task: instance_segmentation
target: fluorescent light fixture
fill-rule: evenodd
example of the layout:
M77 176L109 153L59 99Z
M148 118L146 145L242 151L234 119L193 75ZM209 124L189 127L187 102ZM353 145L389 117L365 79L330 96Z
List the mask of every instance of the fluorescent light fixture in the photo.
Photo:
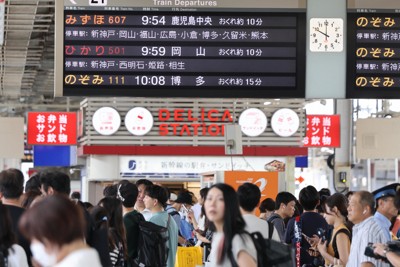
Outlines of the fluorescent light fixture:
M4 42L4 30L5 24L4 26L5 12L5 0L0 0L0 46L3 46Z

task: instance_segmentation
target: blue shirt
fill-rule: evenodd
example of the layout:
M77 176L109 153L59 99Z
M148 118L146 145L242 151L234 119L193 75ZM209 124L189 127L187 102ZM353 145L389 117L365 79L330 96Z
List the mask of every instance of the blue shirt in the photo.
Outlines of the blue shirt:
M388 240L392 240L390 230L391 223L390 220L379 212L378 211L374 214L374 218L377 223L382 229Z
M167 267L174 267L175 265L176 254L177 250L178 238L178 227L175 222L168 213L167 211L161 211L163 212L158 212L153 214L149 221L153 223L163 227L167 227L167 222L168 224L168 247L169 249L168 254ZM168 222L168 218L170 218L169 223Z

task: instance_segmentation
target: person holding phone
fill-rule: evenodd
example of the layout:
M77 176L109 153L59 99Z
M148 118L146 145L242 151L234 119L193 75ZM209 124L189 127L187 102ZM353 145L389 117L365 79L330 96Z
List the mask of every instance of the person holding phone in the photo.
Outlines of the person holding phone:
M326 267L331 264L344 266L347 264L350 252L351 234L351 224L346 219L348 214L347 209L347 198L342 194L336 193L326 199L324 206L322 206L323 212L323 216L327 223L333 227L332 237L329 242L317 236L317 246L318 250L324 259Z

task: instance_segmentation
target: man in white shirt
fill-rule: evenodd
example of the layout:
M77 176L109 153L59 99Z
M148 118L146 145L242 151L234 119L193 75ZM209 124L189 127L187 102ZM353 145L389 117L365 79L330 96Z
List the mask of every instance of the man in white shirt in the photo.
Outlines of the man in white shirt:
M260 201L261 193L259 189L256 185L249 183L244 183L238 188L237 193L239 201L240 209L243 217L246 223L246 230L251 233L256 232L260 232L266 240L269 238L269 226L268 222L259 218L255 215L255 211ZM280 238L275 228L273 231L272 238L274 240L280 242Z
M348 209L348 219L354 224L350 251L349 260L346 266L349 267L385 267L390 265L374 258L369 257L364 254L365 250L369 243L382 243L386 244L389 240L382 229L375 220L373 216L375 205L374 197L372 193L365 191L358 191L353 194L350 199Z

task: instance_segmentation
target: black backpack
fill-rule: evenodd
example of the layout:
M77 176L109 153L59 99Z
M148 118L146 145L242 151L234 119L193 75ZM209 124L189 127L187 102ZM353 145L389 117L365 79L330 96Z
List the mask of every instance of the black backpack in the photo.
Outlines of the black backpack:
M274 229L274 225L270 222L268 222L269 228L269 238L265 240L260 232L255 232L250 234L257 251L257 263L258 267L294 267L292 248L289 246L280 242L273 240L272 237Z
M1 250L0 253L0 267L8 267L8 258L4 256L3 252Z
M164 267L167 265L168 253L169 250L167 245L168 239L168 227L170 219L170 216L168 215L167 227L163 227L148 221L141 220L139 223L140 232L139 235L138 257L134 261L134 266L138 266L142 267L146 266L157 267Z

